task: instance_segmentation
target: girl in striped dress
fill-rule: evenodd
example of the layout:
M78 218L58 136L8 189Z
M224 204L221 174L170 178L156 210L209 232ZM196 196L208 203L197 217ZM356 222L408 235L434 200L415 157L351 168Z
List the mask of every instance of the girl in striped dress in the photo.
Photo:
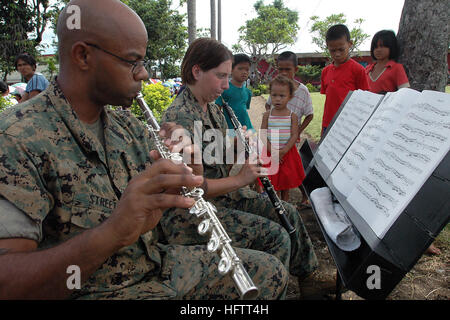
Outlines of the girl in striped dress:
M289 201L289 189L296 188L301 185L305 176L300 156L295 145L298 135L298 122L297 115L287 108L287 104L292 97L295 91L295 87L292 80L282 75L279 75L270 82L271 109L264 113L261 126L261 136L265 146L262 157L263 166L269 169L268 176L281 199L285 201Z

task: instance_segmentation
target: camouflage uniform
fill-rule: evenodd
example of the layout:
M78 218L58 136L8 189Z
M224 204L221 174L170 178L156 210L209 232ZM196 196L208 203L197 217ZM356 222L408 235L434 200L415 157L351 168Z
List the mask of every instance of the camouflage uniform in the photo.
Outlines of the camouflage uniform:
M150 163L149 152L151 145L149 134L141 123L128 112L105 109L101 116L104 130L104 146L96 136L84 131L84 124L80 121L55 82L40 95L0 114L0 195L14 205L40 228L42 236L35 240L39 242L39 249L55 246L90 228L95 227L111 215L130 179L146 168L146 164ZM83 283L81 290L75 290L70 298L93 299L106 298L129 299L208 299L212 298L237 299L238 295L230 276L220 276L217 271L218 256L207 252L205 246L186 246L178 244L161 244L159 231L155 228L140 237L136 243L121 249L107 259L100 268ZM279 260L268 254L245 249L236 249L254 282L261 290L260 299L275 299L283 295L288 279L288 274ZM0 215L0 227L2 223L3 211ZM0 234L2 238L14 237L14 235L5 236Z
M163 116L163 122L172 121L184 127L192 137L203 137L203 133L209 129L219 129L225 138L227 126L225 118L220 107L213 103L208 103L206 114L199 105L191 90L187 86L166 111ZM296 229L295 241L291 241L291 256L289 264L289 270L291 274L302 278L309 274L317 268L318 262L311 241L300 216L296 209L290 203L282 202L286 209L288 218ZM256 192L246 187L211 200L218 208L231 208L255 214L269 219L276 222L280 223L278 216L270 201L259 198ZM222 150L217 150L223 154L221 155L212 154L212 158L220 159L221 163L214 163L208 164L209 160L205 162L205 153L203 153L204 176L211 179L218 179L228 177L229 173L229 167L225 164L226 146L224 142ZM195 131L194 121L202 121L201 133ZM202 139L202 152L208 147L209 142ZM228 226L228 230L233 230L240 227L237 224Z

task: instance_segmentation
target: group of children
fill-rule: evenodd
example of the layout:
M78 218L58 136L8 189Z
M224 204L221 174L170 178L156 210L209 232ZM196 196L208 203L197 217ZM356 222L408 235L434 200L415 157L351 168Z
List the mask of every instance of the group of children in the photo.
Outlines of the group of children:
M303 198L300 205L309 207L309 204L302 183L305 176L304 169L295 143L298 142L301 134L313 119L313 109L311 97L307 88L295 79L295 74L298 68L298 61L295 53L287 51L280 54L277 59L277 68L278 74L270 83L270 96L266 104L266 110L262 119L261 129L267 130L267 141L263 141L265 145L265 151L261 154L266 155L273 160L277 158L279 161L277 173L269 173L269 178L282 200L289 201L289 190L297 187L301 190ZM340 24L332 26L327 32L326 37L327 46L333 62L324 68L321 75L321 93L326 95L322 124L322 138L349 91L361 89L378 93L383 93L397 90L404 87L409 87L408 79L402 65L396 62L398 55L398 46L394 32L386 30L379 31L373 38L371 46L371 55L375 62L365 68L350 57L352 43L349 30L345 25ZM249 129L253 128L247 111L250 107L251 91L244 85L248 77L251 62L249 58L242 54L234 55L230 84L230 88L223 93L224 100L232 107L241 123ZM271 156L270 149L279 151L278 157ZM263 156L264 166L269 167L270 160L265 161ZM260 183L256 190L263 192ZM229 128L233 128L228 117Z

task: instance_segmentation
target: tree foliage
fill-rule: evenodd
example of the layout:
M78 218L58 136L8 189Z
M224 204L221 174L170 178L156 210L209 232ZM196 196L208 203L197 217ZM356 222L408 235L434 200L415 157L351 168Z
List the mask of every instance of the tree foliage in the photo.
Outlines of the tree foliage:
M331 26L338 24L346 24L349 28L351 41L354 43L351 49L351 53L359 55L359 48L364 41L370 36L362 31L361 26L365 19L356 19L354 22L354 26L351 30L349 26L346 23L347 19L343 13L339 14L333 14L329 16L322 20L317 16L313 16L309 19L313 22L313 24L309 31L315 35L312 38L313 43L319 47L321 51L326 57L330 58L325 39L327 31Z
M233 51L238 52L243 52L252 57L252 62L251 72L258 76L255 80L256 84L269 77L269 74L261 75L260 79L255 71L260 61L264 59L273 65L274 59L274 55L289 46L294 44L297 38L297 34L299 29L298 22L298 12L291 10L284 6L283 0L274 0L272 4L264 5L263 0L259 0L254 5L257 14L256 18L246 21L245 25L239 28L239 36L238 43L233 46Z
M140 16L147 30L149 40L147 50L147 58L152 61L152 68L160 70L162 79L172 78L179 75L179 62L182 58L186 48L187 29L183 24L187 15L178 13L178 11L171 9L172 0L129 0L124 2Z
M302 83L305 83L320 82L321 73L323 68L321 66L317 65L307 65L303 66L299 66L296 75L300 77L302 81Z
M151 62L150 67L153 72L157 70L161 72L161 77L166 79L175 77L179 75L179 62L182 58L186 48L187 28L183 25L187 14L180 14L176 9L172 9L172 0L121 0L138 14L142 20L147 30L149 40L146 55ZM60 11L69 1L67 0L59 0L52 11L52 21L53 29L56 30L57 19ZM185 1L179 1L179 6L183 5Z
M31 1L23 0L0 0L0 69L5 79L7 75L14 70L14 61L16 56L21 53L26 52L33 55L37 55L36 47L41 43L43 33L50 17L49 10L49 0L35 0Z

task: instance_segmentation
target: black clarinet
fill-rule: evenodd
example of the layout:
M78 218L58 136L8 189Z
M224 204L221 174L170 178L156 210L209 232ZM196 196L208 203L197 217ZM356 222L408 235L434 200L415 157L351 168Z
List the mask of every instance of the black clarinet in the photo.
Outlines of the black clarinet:
M283 205L276 192L268 177L262 177L258 178L269 197L269 198L277 213L282 224L287 231L292 238L296 230L292 225L288 219L286 214L286 210ZM231 121L236 134L243 144L244 145L246 160L253 151L252 151L243 134L243 129L241 124L237 118L233 110L221 96L222 101L224 109L227 113Z

